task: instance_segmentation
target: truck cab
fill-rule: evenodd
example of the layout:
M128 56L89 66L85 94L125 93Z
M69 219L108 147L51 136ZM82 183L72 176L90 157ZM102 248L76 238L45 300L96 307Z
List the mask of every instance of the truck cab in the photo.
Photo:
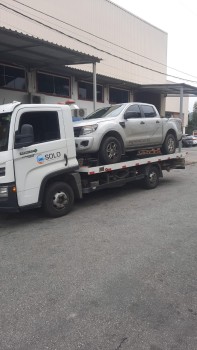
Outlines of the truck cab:
M10 104L0 106L0 207L1 211L18 211L20 209L28 207L39 207L45 194L46 186L49 186L51 179L57 178L60 182L62 177L75 171L78 167L78 162L76 158L76 153L71 112L70 107L65 105L47 105L22 104L19 102L14 102ZM75 179L76 175L71 176Z

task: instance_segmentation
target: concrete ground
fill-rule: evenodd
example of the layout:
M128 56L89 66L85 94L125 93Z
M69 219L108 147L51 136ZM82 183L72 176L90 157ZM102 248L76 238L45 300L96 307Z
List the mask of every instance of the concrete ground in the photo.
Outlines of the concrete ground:
M189 152L186 156L186 169L163 173L164 177L156 189L147 191L134 184L120 188L93 194L76 203L74 210L67 216L57 219L46 219L40 211L30 211L19 214L0 215L0 349L5 350L134 350L197 350L197 227L196 212L197 190L197 148L182 150Z

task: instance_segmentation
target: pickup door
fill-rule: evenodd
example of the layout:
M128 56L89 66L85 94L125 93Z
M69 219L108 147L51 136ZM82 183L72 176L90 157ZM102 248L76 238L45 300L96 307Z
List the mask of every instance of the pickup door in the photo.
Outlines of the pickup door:
M135 104L137 105L132 105L128 107L124 114L125 124L126 148L147 147L153 145L161 145L162 141L162 120L153 107L149 105L139 105Z

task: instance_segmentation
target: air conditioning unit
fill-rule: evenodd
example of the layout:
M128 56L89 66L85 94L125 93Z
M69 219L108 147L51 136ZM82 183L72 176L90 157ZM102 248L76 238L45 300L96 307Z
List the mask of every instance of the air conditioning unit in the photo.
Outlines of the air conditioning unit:
M78 117L85 118L83 117L87 116L87 109L85 108L79 108L77 111L77 112Z
M37 95L32 95L32 96L31 100L33 104L40 104L41 102L41 96Z

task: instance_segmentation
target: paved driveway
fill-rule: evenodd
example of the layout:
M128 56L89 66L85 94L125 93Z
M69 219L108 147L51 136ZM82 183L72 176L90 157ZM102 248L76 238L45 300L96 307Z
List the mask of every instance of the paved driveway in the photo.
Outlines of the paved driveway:
M76 204L74 211L65 217L51 220L44 218L40 212L34 211L9 216L5 215L0 217L0 307L1 313L0 350L74 350L78 349L91 350L197 350L197 222L196 218L197 178L197 149L188 149L187 163L192 163L183 170L175 170L166 174L156 190L146 191L134 185L130 185L123 188L92 194Z

